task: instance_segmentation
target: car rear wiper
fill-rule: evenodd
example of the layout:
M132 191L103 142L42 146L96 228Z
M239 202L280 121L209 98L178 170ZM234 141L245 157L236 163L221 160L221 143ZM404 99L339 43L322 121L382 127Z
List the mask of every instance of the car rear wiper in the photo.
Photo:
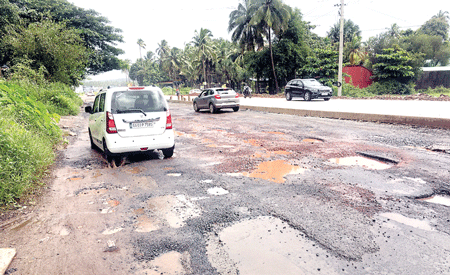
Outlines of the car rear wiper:
M117 113L129 113L140 112L144 114L146 116L148 115L141 109L126 109L124 110L117 110Z

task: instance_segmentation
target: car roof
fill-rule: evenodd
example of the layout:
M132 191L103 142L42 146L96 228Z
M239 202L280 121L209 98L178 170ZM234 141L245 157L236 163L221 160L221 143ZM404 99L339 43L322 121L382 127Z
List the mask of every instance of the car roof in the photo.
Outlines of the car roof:
M126 91L160 91L161 89L157 87L153 86L133 86L131 87L115 87L107 89L102 90L99 92L111 93L119 91L121 92Z

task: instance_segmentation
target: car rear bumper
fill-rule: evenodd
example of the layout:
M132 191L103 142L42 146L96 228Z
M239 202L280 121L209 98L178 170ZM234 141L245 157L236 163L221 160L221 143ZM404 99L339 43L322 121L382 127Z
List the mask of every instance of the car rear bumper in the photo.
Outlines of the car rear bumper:
M116 154L128 153L137 152L143 152L151 150L172 148L175 144L174 139L174 130L167 130L161 135L146 136L136 137L121 137L116 134L110 134L106 141L108 149L111 153Z

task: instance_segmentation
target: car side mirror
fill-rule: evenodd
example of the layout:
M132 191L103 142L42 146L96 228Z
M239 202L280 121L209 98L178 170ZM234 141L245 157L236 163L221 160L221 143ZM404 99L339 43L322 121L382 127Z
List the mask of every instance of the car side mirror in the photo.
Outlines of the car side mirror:
M92 106L86 106L85 108L85 112L90 113L92 113Z

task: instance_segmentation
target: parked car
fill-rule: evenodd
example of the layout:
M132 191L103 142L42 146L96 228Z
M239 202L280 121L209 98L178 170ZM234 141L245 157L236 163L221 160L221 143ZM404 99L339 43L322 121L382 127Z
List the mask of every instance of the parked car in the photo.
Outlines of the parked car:
M93 106L89 106L85 107L85 111L90 113L88 130L92 148L97 147L102 150L108 159L116 155L138 152L152 151L156 149L161 149L166 159L172 157L175 145L174 140L174 132L172 126L172 120L168 105L161 90L156 87L124 87L120 88L114 88L100 91L95 98Z
M285 94L286 100L291 101L295 97L303 97L305 101L309 101L313 99L321 98L328 102L332 96L332 89L329 87L322 84L315 79L293 79L286 84L285 90Z
M212 113L216 113L218 110L226 108L232 108L235 113L239 110L240 104L239 94L234 91L233 89L229 88L209 88L202 91L200 95L194 99L193 106L194 110L197 112L202 109L208 109Z

